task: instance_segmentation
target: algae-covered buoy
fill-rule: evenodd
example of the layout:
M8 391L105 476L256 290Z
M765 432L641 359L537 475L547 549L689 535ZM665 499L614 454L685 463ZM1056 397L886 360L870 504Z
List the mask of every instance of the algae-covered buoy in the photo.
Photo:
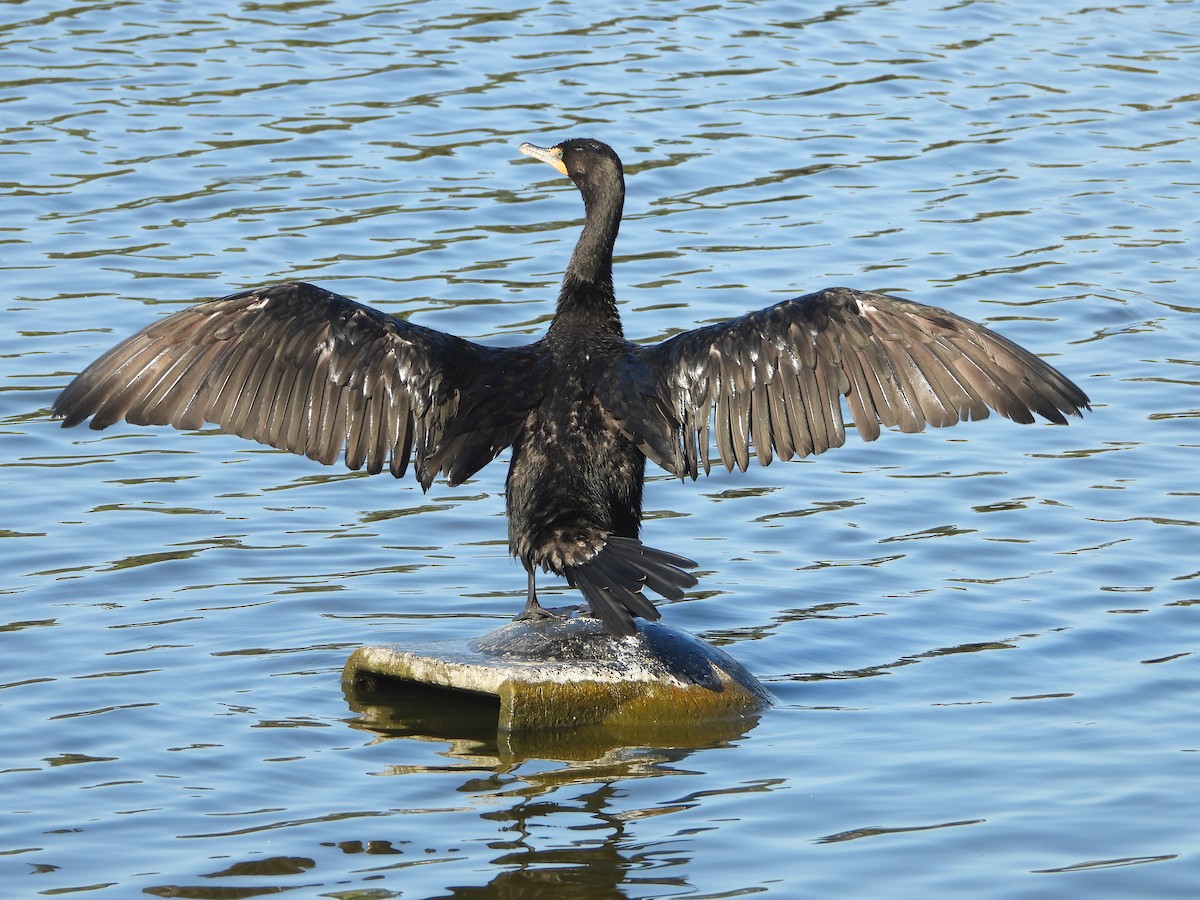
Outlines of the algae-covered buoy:
M599 724L628 725L648 723L689 725L745 717L772 705L771 695L743 666L721 650L675 627L640 620L635 635L617 637L609 634L597 619L575 616L549 619L516 621L470 641L439 641L410 646L363 646L354 651L344 667L344 679L351 684L367 679L390 682L400 691L407 685L499 699L498 728L510 731Z

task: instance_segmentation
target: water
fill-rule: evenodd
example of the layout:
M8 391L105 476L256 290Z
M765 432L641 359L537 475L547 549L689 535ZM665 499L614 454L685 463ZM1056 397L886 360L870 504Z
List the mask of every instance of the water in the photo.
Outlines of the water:
M1197 532L1197 64L1200 22L1194 2L1056 6L1027 2L537 4L523 9L426 3L30 2L0 7L4 324L0 337L0 572L0 872L5 896L644 897L1185 896L1200 882ZM457 488L362 477L219 435L132 428L62 431L46 416L57 390L114 341L186 302L277 279L307 278L426 325L497 344L523 343L543 329L582 214L573 186L515 150L573 135L602 137L624 156L630 190L616 273L629 335L646 340L834 283L902 292L988 322L1057 363L1093 396L1096 411L1067 429L988 422L848 446L819 458L681 485L656 473L647 490L647 541L702 561L703 582L665 618L722 646L768 683L780 704L757 721L665 742L429 733L341 691L339 668L358 644L474 636L499 625L520 606L525 580L504 549L503 464Z

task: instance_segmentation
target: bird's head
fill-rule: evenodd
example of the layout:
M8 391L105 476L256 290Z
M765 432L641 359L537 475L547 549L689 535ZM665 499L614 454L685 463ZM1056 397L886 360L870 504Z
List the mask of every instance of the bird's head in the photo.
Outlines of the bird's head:
M548 164L573 180L586 197L614 183L619 184L623 193L623 168L619 157L606 143L590 138L572 138L547 148L539 147L527 142L520 145L519 152Z

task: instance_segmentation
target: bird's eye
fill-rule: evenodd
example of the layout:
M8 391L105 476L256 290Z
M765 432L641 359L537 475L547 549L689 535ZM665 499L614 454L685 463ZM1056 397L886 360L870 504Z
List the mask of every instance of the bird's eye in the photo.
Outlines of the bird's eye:
M564 155L562 148L554 148L554 154L557 159L562 160Z

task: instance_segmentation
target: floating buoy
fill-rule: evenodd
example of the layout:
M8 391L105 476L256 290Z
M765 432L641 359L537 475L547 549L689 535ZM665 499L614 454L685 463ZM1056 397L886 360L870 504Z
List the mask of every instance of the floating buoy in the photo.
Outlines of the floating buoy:
M344 667L344 681L350 686L367 680L403 691L406 685L476 697L491 697L499 699L498 728L505 732L591 725L631 725L686 726L744 718L771 706L772 696L750 672L724 652L683 630L657 622L638 621L636 634L617 638L608 633L597 619L575 616L559 618L515 621L481 637L466 641L440 641L411 646L363 646L354 651Z

